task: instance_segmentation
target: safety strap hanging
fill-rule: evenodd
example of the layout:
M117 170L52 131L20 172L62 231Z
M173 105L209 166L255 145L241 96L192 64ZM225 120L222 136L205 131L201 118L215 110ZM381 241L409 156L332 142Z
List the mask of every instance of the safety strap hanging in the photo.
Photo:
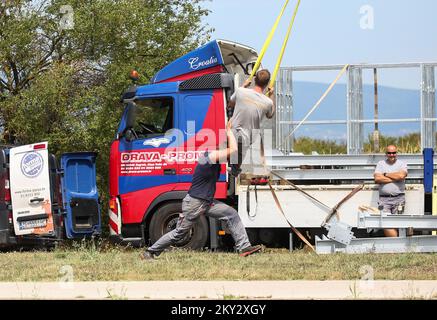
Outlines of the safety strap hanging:
M284 217L287 223L295 234L306 244L307 244L312 251L316 252L314 248L309 242L293 225L289 220L286 215L280 203L275 191L270 182L268 180L268 184L274 200L277 207L281 213ZM261 158L262 164L265 171L277 176L279 176L267 168L265 157L265 153L263 140L262 136L260 136ZM330 208L302 190L307 195L323 205L330 209ZM296 186L287 180L283 179L285 178L280 177L280 178L288 183L293 185L296 189L301 189Z
M291 186L296 190L302 193L320 205L326 208L326 209L331 210L331 207L330 207L316 198L311 195L296 185L290 181L282 177L276 173L272 171L270 171L272 174L273 175L280 179L283 182Z
M338 209L348 200L351 198L358 192L364 188L364 184L361 184L355 188L347 195L340 201L334 206L321 225L322 227L329 222L332 217L336 214L338 215ZM338 216L336 217L339 218Z
M315 250L313 246L311 244L290 222L287 218L284 211L283 210L278 198L270 182L268 182L269 187L271 191L273 197L277 206L281 213L284 217L286 221L294 233L306 244L315 252Z
M320 205L330 210L327 216L323 221L322 226L324 226L331 219L334 214L338 214L338 210L345 202L351 198L358 192L364 188L364 184L361 185L355 188L346 196L331 209L330 207L308 193L293 183L274 172L268 169L266 164L264 147L262 137L261 139L261 153L262 163L265 171L279 178L283 182L291 186L298 191L299 191ZM306 244L315 252L314 248L309 242L292 224L287 217L281 205L274 189L269 180L268 184L276 205L281 213L284 217L287 223L295 234ZM247 191L249 194L249 187Z
M285 10L290 0L286 0L286 1L282 8L280 13L275 22L267 38L264 43L256 62L249 77L249 80L251 80L255 74L257 72L265 53L270 44L271 41L277 28Z
M363 189L364 185L363 183L355 188L331 209L331 208L300 188L296 185L282 177L274 172L267 169L265 162L264 163L264 168L277 177L283 182L291 186L305 195L316 202L325 207L330 209L330 211L325 219L321 225L323 227L331 219L334 214L338 214L338 209L348 200L361 190ZM308 241L291 223L286 216L284 211L274 190L269 180L268 184L273 197L275 201L277 207L284 217L286 221L295 234L315 252L314 248Z

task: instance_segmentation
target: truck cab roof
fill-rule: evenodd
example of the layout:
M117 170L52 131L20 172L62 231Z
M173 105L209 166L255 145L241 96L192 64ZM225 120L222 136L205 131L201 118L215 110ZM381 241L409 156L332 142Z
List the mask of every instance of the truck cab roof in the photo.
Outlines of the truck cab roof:
M136 91L136 96L146 96L150 94L155 94L158 92L161 94L167 94L176 93L179 89L179 82L168 82L166 83L153 84L147 85L139 86Z
M188 53L168 64L154 75L151 82L156 83L178 80L178 77L203 70L220 66L223 66L225 71L232 74L243 74L249 71L250 66L256 62L258 55L255 49L235 42L224 40L213 40L198 48Z

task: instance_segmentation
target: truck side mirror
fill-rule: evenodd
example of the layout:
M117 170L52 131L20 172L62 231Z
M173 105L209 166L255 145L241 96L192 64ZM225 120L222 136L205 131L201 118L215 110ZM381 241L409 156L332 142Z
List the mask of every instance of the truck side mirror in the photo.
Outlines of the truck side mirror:
M126 116L126 129L130 129L134 127L135 123L135 120L137 112L137 107L135 103L131 102L130 101L127 105Z
M139 138L138 137L133 128L135 124L136 117L137 111L137 107L135 103L130 101L127 105L126 110L126 124L122 134L125 137L127 141L131 141L137 138Z

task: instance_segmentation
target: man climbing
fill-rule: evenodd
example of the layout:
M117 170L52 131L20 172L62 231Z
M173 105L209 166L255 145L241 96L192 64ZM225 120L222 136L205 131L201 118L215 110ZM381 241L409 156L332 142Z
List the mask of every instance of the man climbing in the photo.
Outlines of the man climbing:
M267 89L266 95L263 94L269 84L271 75L267 69L257 71L255 78L255 86L251 89L247 88L251 85L251 80L246 80L242 87L238 88L231 97L228 106L230 108L234 108L233 116L230 120L232 124L232 130L238 142L238 152L231 157L231 174L237 177L241 170L241 165L248 149L254 142L256 133L253 133L254 129L259 132L262 120L266 117L271 119L275 112L275 105L272 97L274 91L272 87Z

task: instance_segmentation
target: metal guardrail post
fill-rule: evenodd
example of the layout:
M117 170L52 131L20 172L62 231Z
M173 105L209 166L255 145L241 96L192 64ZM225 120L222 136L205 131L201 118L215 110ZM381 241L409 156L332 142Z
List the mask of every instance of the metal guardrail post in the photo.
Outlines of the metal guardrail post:
M292 75L292 70L286 69L280 69L280 77L276 81L276 94L275 133L275 145L274 147L285 154L292 152L293 148L293 140L294 136L287 138L288 133L292 131L294 126L291 122L293 118L293 98Z
M435 144L435 121L428 119L432 119L436 117L435 102L435 84L434 65L422 64L421 67L421 133L421 149L430 148L434 148Z
M354 66L350 66L348 72L347 95L347 150L348 154L359 154L363 152L363 124L355 121L363 120L363 102L362 79L362 71L360 67Z
M363 152L364 138L364 123L393 123L420 122L421 144L421 149L434 147L436 143L436 139L435 135L437 118L436 118L435 79L435 69L437 62L430 62L422 63L417 62L413 63L367 64L352 64L347 72L347 91L346 95L347 103L347 119L331 120L306 121L305 125L338 124L346 124L347 129L347 154L359 154ZM363 85L362 70L387 69L396 69L400 68L409 68L414 69L421 68L422 79L421 82L421 97L420 106L421 114L419 118L386 119L363 119ZM319 71L327 71L340 70L344 65L326 65L324 66L299 66L282 68L283 71L277 83L278 89L281 85L281 94L277 93L278 108L276 118L276 135L275 140L277 149L285 154L287 154L292 151L292 145L283 141L298 121L293 121L293 114L295 106L293 99L292 72ZM284 143L282 147L279 146Z

